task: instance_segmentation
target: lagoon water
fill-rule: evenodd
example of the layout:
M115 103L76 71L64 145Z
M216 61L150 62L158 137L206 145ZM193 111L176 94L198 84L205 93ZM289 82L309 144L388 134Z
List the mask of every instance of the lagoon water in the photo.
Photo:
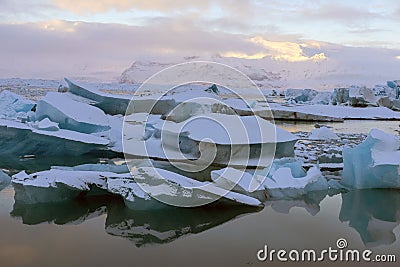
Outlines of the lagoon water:
M171 208L156 211L132 211L125 208L121 199L110 197L96 197L54 204L20 205L14 203L14 189L10 186L0 192L0 223L1 227L0 250L0 266L269 266L274 265L278 262L259 262L255 253L266 245L271 249L314 249L318 251L329 247L336 248L336 239L343 238L347 239L349 249L371 249L374 254L395 254L400 260L400 190L360 190L332 196L307 197L303 200L269 202L264 209L259 210L237 207L223 207L213 206L193 209ZM386 263L385 266L395 266L395 263Z

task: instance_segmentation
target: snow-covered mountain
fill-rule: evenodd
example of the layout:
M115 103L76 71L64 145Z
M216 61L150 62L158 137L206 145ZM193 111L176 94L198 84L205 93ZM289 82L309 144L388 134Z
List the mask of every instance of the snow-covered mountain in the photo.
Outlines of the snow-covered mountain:
M167 67L180 63L201 60L211 61L225 64L237 69L245 74L254 81L257 85L263 89L311 88L319 90L331 90L335 87L355 85L363 85L371 87L377 84L385 84L387 80L392 80L399 79L400 60L387 51L381 49L377 50L366 48L355 48L339 46L336 50L333 46L325 50L326 58L293 62L275 59L268 57L257 59L252 59L232 57L215 56L207 58L194 56L171 59L142 60L136 61L127 69L122 74L120 78L120 83L141 83L156 73ZM364 56L368 54L368 58Z

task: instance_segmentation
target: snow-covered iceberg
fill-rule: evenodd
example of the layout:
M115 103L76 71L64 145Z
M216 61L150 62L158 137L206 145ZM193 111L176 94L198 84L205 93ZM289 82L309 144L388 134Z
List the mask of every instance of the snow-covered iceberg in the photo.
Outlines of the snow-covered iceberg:
M132 97L125 95L114 95L101 92L101 91L82 86L65 78L69 88L69 92L83 98L91 100L91 104L101 109L106 113L112 115L121 114L125 114L130 101Z
M164 204L150 197L149 193L154 197L168 196L168 199L178 204L184 204L187 200L200 202L206 198L215 200L221 197L231 203L237 203L252 206L262 206L261 202L256 199L247 196L232 192L227 192L209 182L200 182L178 174L164 170L151 167L145 167L149 161L139 161L134 164L138 166L132 173L135 179L133 179L126 166L92 165L85 165L74 167L54 167L50 170L29 174L23 171L12 176L12 182L16 192L15 199L18 203L29 204L59 202L76 199L78 197L83 195L112 193L113 194L122 196L127 207L137 210L145 209L164 208Z
M35 105L36 104L32 101L28 100L21 96L6 90L0 92L0 119L14 119L18 117L18 114L23 113L27 114L26 113L30 112Z
M343 150L343 155L344 167L342 177L342 183L347 186L358 189L371 188L400 188L400 138L377 129L372 129L364 142L353 148Z
M73 94L77 96L75 99L85 103L88 103L103 110L106 113L112 115L123 114L121 115L136 113L140 113L144 112L154 114L166 114L172 110L177 104L174 98L168 96L146 95L116 95L105 93L93 88L83 86L69 80L65 79L69 87L69 93Z
M60 128L85 133L101 132L110 129L109 123L107 117L104 112L100 109L85 103L79 102L72 99L67 94L63 93L50 92L38 102L36 110L36 119L41 120L47 118L54 122L58 123Z
M131 172L136 181L144 190L157 199L175 206L186 207L200 206L202 205L211 203L221 198L231 204L241 204L258 207L262 207L262 203L258 200L252 197L238 193L231 192L211 182L201 182L173 172L161 169L150 167L141 167L131 171Z
M257 116L237 116L215 113L211 113L204 116L195 116L186 121L180 123L176 123L167 121L161 124L155 126L161 134L161 136L164 147L172 147L184 153L203 160L217 164L239 166L269 166L272 157L280 158L285 157L289 157L294 155L294 145L298 140L297 136L290 133Z
M238 192L248 194L262 200L273 199L298 199L312 192L321 191L326 192L328 189L328 184L325 178L317 167L311 167L306 173L302 167L302 162L291 158L276 159L269 169L259 169L255 171L247 171L235 169L230 167L223 169L211 172L211 179L221 187L230 188Z

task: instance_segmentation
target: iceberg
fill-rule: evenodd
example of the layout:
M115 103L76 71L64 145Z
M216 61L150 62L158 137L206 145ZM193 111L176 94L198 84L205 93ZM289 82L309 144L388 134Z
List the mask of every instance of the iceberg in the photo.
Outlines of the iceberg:
M27 100L23 97L21 96L6 90L0 92L0 119L16 119L19 114L24 113L26 113L25 114L29 112L34 108L35 104L33 101Z
M43 171L31 174L22 171L12 176L12 182L16 192L15 199L18 203L25 204L35 204L42 203L61 202L75 199L87 195L103 195L109 193L120 196L124 199L125 205L129 208L137 210L149 209L164 208L164 204L150 197L147 192L151 192L152 196L156 196L165 195L175 203L180 204L185 203L185 200L194 201L202 201L202 199L207 199L223 197L230 203L236 203L259 207L263 204L255 199L247 196L232 192L227 192L209 182L200 182L178 174L164 170L147 167L149 161L137 161L133 163L137 168L131 172L135 179L132 178L131 173L127 172L127 166L122 166L95 165L91 164L73 167L54 167L47 171ZM147 189L146 192L142 189Z
M0 155L14 155L18 156L31 155L71 155L75 156L93 152L98 152L106 150L110 140L91 135L63 129L56 131L39 130L26 124L15 121L5 120L0 120L0 147L2 148L0 151Z
M332 96L331 92L318 92L318 93L310 102L310 104L319 104L326 105L330 104Z
M85 99L91 100L91 104L99 108L108 114L113 115L121 114L125 114L131 98L130 96L119 95L119 96L114 95L105 93L94 89L88 88L84 88L84 87L73 82L66 78L65 79L69 88L69 92Z
M29 175L24 171L12 176L12 182L16 191L15 198L19 203L30 204L41 203L58 202L75 199L83 193L92 193L97 190L99 194L104 194L108 189L108 182L111 181L110 193L116 193L117 191L115 184L114 179L123 180L122 184L125 184L125 179L133 180L129 173L120 173L86 170L91 168L90 165L74 169L66 167L58 168L56 167L47 171L38 172ZM139 187L129 186L130 200L134 201L134 197L144 197L144 192Z
M168 203L173 206L188 207L198 206L211 203L218 199L228 204L239 204L258 207L263 207L262 203L258 200L252 197L238 193L229 191L211 182L201 182L173 172L162 169L149 167L140 167L130 172L134 176L136 182L147 192L152 196L163 202Z
M67 94L63 93L50 92L45 97L38 101L36 112L36 119L41 120L47 118L54 122L58 123L60 128L85 133L103 132L110 129L109 123L106 115L102 110L87 104L76 101L70 98Z
M368 89L370 88L353 86L349 88L349 104L354 107L365 107L371 104L375 105L378 100L373 91L374 90Z
M137 113L166 114L172 110L177 104L174 98L166 96L139 95L114 95L102 92L98 90L88 87L86 88L73 82L68 79L65 79L69 87L69 93L77 96L76 99L82 102L90 104L102 110L106 113L112 115L116 115L121 114L121 115Z
M328 184L325 178L320 171L318 167L311 167L306 173L302 167L302 162L293 158L285 158L275 160L269 169L259 169L255 171L246 171L229 167L219 170L211 171L211 179L221 187L228 188L233 188L233 190L240 193L244 193L257 198L263 201L271 199L273 200L282 199L298 199L313 192L321 191L325 196L328 189Z
M182 153L191 155L196 158L217 164L237 166L252 166L269 165L271 157L275 156L276 158L289 157L294 155L294 145L298 140L297 136L277 127L268 121L257 116L237 116L215 113L211 113L204 116L195 116L184 122L178 123L166 121L162 124L154 126L161 134L164 147L171 147L180 150Z
M337 135L328 128L324 126L323 127L316 129L312 130L310 135L309 135L308 139L313 140L338 140L339 138Z
M349 106L335 105L322 105L318 104L312 105L301 105L287 106L276 103L271 103L269 104L275 119L305 120L314 121L335 121L339 122L345 119L364 119L387 120L400 119L400 113L385 107L370 107L358 108Z
M377 129L372 129L364 142L353 148L343 150L343 157L344 165L342 177L342 183L346 186L359 189L374 188L400 188L400 138Z
M297 103L302 103L311 101L316 97L318 93L316 90L310 89L287 89L285 93L285 99L289 101L294 101Z
M338 105L348 103L349 99L349 88L334 88L331 98L331 103L334 105Z
M325 178L322 174L318 167L312 167L308 170L306 175L303 177L294 177L290 168L288 167L284 167L278 169L272 176L271 178L265 180L263 184L267 191L267 195L272 199L295 199L308 194L315 191L321 191L325 193L328 189L328 184Z

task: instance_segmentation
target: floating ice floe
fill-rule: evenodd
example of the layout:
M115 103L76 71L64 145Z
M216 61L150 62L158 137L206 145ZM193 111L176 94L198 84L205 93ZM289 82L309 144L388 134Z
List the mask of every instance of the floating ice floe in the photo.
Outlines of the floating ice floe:
M278 158L294 156L294 145L298 139L296 136L288 132L257 116L236 116L214 113L203 116L195 116L181 123L177 123L166 121L162 124L155 126L159 129L164 147L171 147L184 153L218 164L227 164L241 166L259 166L263 164L269 165L270 160L265 160L274 156Z
M109 123L106 115L102 110L93 106L73 100L67 94L63 93L50 92L38 102L36 110L36 119L41 120L47 118L54 122L58 123L60 128L85 133L101 132L109 129Z
M300 105L286 106L276 103L270 103L269 105L276 119L286 119L318 121L342 121L345 119L372 119L383 120L400 119L400 113L384 107L372 107L358 108L349 106L331 105Z
M57 131L39 130L27 124L9 120L0 120L0 133L1 137L0 142L0 155L14 155L18 156L31 155L72 155L76 156L95 151L106 150L110 140L101 137L63 129Z
M224 169L211 172L211 179L221 187L230 188L241 193L245 193L263 200L270 199L298 199L311 192L318 191L328 191L328 184L325 178L317 167L311 167L306 173L302 167L302 162L292 158L276 159L270 169L260 169L252 172L240 170L228 167Z
M132 178L131 173L127 172L126 166L122 167L95 165L85 165L74 167L54 167L50 170L31 174L29 175L23 171L17 174L13 175L12 180L15 190L15 199L17 203L29 204L55 202L59 202L74 199L85 194L103 194L106 192L122 196L125 202L126 206L132 209L144 209L159 208L164 206L161 202L154 200L147 192L151 193L151 195L160 197L163 195L175 202L183 205L189 201L196 201L196 197L201 202L203 198L217 199L214 197L221 197L232 202L252 206L262 206L262 203L258 200L248 196L232 192L227 192L209 182L200 182L178 174L164 170L151 167L146 167L146 161L141 161L136 169L132 173L136 179ZM140 166L144 164L144 168Z
M20 113L25 114L26 114L31 111L35 104L33 101L27 100L23 97L14 93L5 90L1 92L0 93L0 119L16 119Z
M109 167L105 167L101 165L89 165L91 164L74 167L54 167L50 170L34 173L29 175L23 171L12 176L12 182L16 191L15 200L20 203L29 204L55 202L70 200L76 198L84 192L87 194L93 193L93 191L105 190L115 194L120 194L129 201L134 201L135 197L142 198L149 198L137 185L133 186L126 181L133 180L130 174L126 172L127 168ZM120 181L119 187L116 187L115 179ZM125 173L119 173L122 169ZM128 185L129 189L125 190Z
M310 135L309 135L308 139L313 140L338 140L339 138L335 133L328 128L324 126L323 127L316 129L312 130Z
M343 150L343 155L344 167L342 177L342 183L347 186L358 189L371 188L400 188L400 138L376 129L372 129L364 142L353 148Z
M227 200L231 203L245 204L251 206L261 207L262 203L255 198L235 192L231 192L210 182L201 182L173 172L161 169L149 167L141 167L131 172L137 182L145 191L150 193L153 197L167 201L177 206L198 206L203 204L212 202L218 198L223 197L224 200Z
M65 78L69 88L69 92L78 96L84 98L83 101L88 101L84 99L92 100L89 102L94 106L95 106L101 109L106 113L112 115L121 114L125 114L127 108L132 97L125 95L115 95L104 93L98 90L87 87L86 88L80 85Z
M88 87L84 87L67 79L65 79L69 87L69 92L81 98L75 99L88 103L101 109L106 113L112 115L123 114L121 115L136 113L142 113L144 112L154 114L166 114L172 110L177 104L174 98L169 96L145 95L114 95L102 92L96 89Z

